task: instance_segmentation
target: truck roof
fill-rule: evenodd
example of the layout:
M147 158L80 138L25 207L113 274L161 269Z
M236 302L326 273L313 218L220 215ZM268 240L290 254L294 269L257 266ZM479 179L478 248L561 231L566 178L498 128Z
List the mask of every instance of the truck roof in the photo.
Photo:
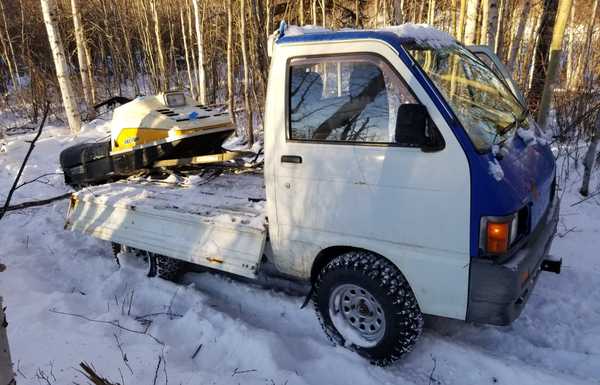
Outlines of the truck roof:
M457 41L449 34L425 24L416 24L408 23L397 26L393 26L376 29L342 29L336 31L312 25L307 26L283 25L279 32L279 37L275 43L280 44L310 42L337 41L342 40L374 39L386 42L393 46L411 43L416 43L431 46L435 48L453 44Z

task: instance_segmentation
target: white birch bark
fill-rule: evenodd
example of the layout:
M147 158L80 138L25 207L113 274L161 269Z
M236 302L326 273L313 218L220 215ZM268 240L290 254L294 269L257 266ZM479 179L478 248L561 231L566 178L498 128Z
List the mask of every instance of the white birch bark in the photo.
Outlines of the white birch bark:
M479 0L468 0L466 14L465 26L464 45L471 45L476 43L476 37L477 17L479 6Z
M2 16L5 36L6 40L6 47L4 47L6 54L6 60L13 83L13 87L16 89L20 88L20 82L17 62L10 34L9 33L3 1L0 1L0 5ZM3 45L5 44L3 40ZM10 57L8 56L10 53Z
M190 89L190 92L193 99L196 100L196 92L195 87L190 60L187 39L187 35L184 17L184 12L183 8L180 8L180 18L184 48L184 54L186 63L186 67Z
M198 74L199 102L204 105L208 104L207 103L207 94L206 79L204 65L204 54L203 35L202 26L200 20L200 13L199 0L192 0L193 7L194 11L194 17L197 40L198 50Z
M89 73L90 70L86 56L85 37L78 0L71 0L71 6L74 28L74 32L76 40L77 54L80 74L88 118L92 118L96 116L92 106L94 104L92 94L93 83L89 83L91 77Z
M583 164L584 164L584 173L581 187L579 192L584 196L588 196L589 192L589 187L591 176L592 171L594 166L600 141L600 113L597 113L594 130L591 141L586 153Z
M81 125L80 115L77 106L73 91L72 85L69 76L69 69L67 65L63 43L59 33L58 24L56 16L56 5L54 0L41 0L41 4L44 21L54 61L55 67L64 107L70 129L72 133L76 134L80 131Z

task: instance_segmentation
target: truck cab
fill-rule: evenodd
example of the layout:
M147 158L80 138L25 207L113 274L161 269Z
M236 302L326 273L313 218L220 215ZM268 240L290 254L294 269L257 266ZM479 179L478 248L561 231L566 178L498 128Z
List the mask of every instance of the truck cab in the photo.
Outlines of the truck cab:
M260 269L263 254L284 274L309 281L312 288L308 295L330 340L348 347L378 364L388 364L410 350L423 329L423 314L498 325L510 324L521 312L542 270L559 272L561 263L547 255L559 220L554 159L544 137L506 83L496 73L446 33L428 27L410 25L374 30L325 30L283 26L270 40L271 61L265 111L264 140L264 227L243 228L244 220L235 221L236 227L187 215L185 222L174 224L182 216L163 214L152 205L152 216L142 217L141 209L116 208L96 198L104 193L115 199L115 188L100 187L89 198L84 191L72 200L67 227L146 250L169 260L183 260L251 277ZM174 246L175 227L188 234Z

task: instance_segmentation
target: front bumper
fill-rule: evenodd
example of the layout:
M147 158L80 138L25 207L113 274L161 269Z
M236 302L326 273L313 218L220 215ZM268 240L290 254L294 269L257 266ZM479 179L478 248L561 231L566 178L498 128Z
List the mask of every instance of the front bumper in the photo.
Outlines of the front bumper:
M551 205L533 233L519 251L509 260L500 264L490 260L472 257L470 263L469 294L466 321L498 325L508 325L520 315L537 281L540 271L544 270L560 272L560 261L553 261L547 260L552 241L556 231L559 215L560 200L556 196Z

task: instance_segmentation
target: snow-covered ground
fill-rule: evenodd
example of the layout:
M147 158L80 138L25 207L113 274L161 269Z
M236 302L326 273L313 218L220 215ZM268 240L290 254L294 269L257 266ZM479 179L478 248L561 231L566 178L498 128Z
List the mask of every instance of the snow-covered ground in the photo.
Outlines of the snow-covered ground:
M270 278L254 284L210 273L189 273L180 285L144 276L143 268L128 258L120 270L114 262L109 244L63 229L67 201L8 213L0 222L0 262L8 267L0 276L0 291L7 307L9 338L20 384L83 384L88 383L78 369L82 360L92 365L100 375L120 384L259 384L263 385L346 384L600 384L600 196L571 207L578 200L578 173L574 169L564 191L560 229L551 252L564 258L562 275L543 273L521 317L509 327L475 325L447 319L427 317L425 333L412 353L389 368L377 368L344 348L330 346L311 308L300 309L303 291ZM45 173L59 172L58 152L75 142L64 128L47 127L22 177L23 182ZM0 202L4 199L29 144L23 142L33 134L8 138L7 153L0 153ZM50 175L17 190L12 203L58 195L66 191L61 175ZM88 129L78 140L91 140L104 135L106 127L100 125ZM592 192L600 186L595 179Z

